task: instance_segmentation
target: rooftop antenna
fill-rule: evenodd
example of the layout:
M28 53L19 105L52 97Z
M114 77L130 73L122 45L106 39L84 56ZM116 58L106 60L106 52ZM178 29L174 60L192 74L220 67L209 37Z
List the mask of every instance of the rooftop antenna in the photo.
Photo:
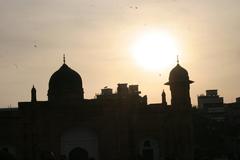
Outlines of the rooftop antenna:
M66 61L65 57L65 54L63 54L63 61L64 65Z

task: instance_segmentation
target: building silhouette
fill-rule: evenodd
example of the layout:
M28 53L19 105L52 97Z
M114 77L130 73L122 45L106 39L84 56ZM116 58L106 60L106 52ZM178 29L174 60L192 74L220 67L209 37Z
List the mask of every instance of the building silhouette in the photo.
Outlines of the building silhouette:
M206 90L206 95L201 94L203 95L198 96L198 105L199 109L200 109L209 117L207 118L213 119L217 121L224 121L225 117L225 110L223 97L220 97L217 90Z
M18 108L12 109L0 109L0 122L1 126L0 139L0 159L1 157L1 152L19 160L48 160L52 159L63 160L147 160L190 160L197 159L194 155L196 152L198 156L206 157L207 153L201 150L205 146L200 143L194 144L199 141L202 142L202 136L205 130L194 125L200 126L210 121L203 121L199 112L192 109L191 101L189 92L191 83L194 83L189 78L188 72L178 64L171 71L169 77L169 81L164 84L169 85L171 93L171 105L167 104L165 91L162 92L162 103L152 104L147 104L147 96L140 96L138 85L129 85L125 83L119 83L117 87L117 92L114 94L111 88L105 87L101 90L101 94L97 95L95 99L85 99L83 86L81 76L67 65L64 60L63 64L51 77L49 81L48 97L48 101L37 101L37 89L33 86L31 93L31 102L19 102ZM198 135L195 130L200 131ZM199 154L204 152L204 156Z

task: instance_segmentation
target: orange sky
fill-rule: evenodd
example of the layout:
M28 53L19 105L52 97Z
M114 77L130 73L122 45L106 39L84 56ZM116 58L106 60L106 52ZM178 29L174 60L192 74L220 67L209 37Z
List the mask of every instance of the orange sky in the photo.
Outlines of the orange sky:
M39 1L33 0L12 0L6 1L0 0L0 71L1 75L0 82L0 107L17 106L18 101L30 101L30 91L33 84L37 87L38 100L47 100L48 81L50 77L62 64L62 54L66 53L67 64L81 75L86 98L93 98L104 86L108 86L116 90L117 83L125 82L131 84L139 84L143 95L148 95L149 103L160 102L160 96L163 89L167 92L168 103L170 96L168 87L163 85L167 80L170 70L175 66L175 62L166 69L162 70L149 72L138 66L129 50L138 35L147 30L155 29L166 30L178 40L181 46L180 64L189 71L190 78L196 82L191 87L192 104L196 104L196 97L207 89L219 89L220 96L224 96L226 102L233 102L240 94L239 80L240 76L238 72L240 55L240 29L240 14L239 10L240 0L205 0L201 1L193 0L109 0L50 0L43 0ZM165 59L159 59L160 64Z

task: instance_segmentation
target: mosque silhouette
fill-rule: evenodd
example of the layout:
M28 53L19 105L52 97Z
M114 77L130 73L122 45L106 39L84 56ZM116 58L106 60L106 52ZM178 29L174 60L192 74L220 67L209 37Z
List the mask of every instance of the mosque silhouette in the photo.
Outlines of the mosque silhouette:
M84 91L81 76L67 65L64 57L64 63L51 77L49 81L48 97L48 101L37 101L37 91L33 85L31 92L31 102L19 102L19 108L3 110L0 113L0 122L1 126L0 139L0 155L7 157L8 159L29 160L125 160L194 160L193 129L192 106L189 92L191 82L187 70L181 67L179 63L170 71L169 80L165 85L170 85L171 97L171 105L167 104L165 91L162 92L162 103L154 104L148 104L146 96L140 96L140 92L137 85L129 85L125 83L118 83L117 92L113 93L112 89L106 87L101 90L101 94L97 95L95 99L84 99Z

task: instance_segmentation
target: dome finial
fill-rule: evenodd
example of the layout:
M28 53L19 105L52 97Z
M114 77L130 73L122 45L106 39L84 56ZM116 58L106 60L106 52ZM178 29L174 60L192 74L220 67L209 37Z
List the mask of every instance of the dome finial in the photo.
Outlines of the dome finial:
M179 55L177 55L177 64L179 64Z
M63 54L63 61L64 65L66 61L65 57L65 54Z

